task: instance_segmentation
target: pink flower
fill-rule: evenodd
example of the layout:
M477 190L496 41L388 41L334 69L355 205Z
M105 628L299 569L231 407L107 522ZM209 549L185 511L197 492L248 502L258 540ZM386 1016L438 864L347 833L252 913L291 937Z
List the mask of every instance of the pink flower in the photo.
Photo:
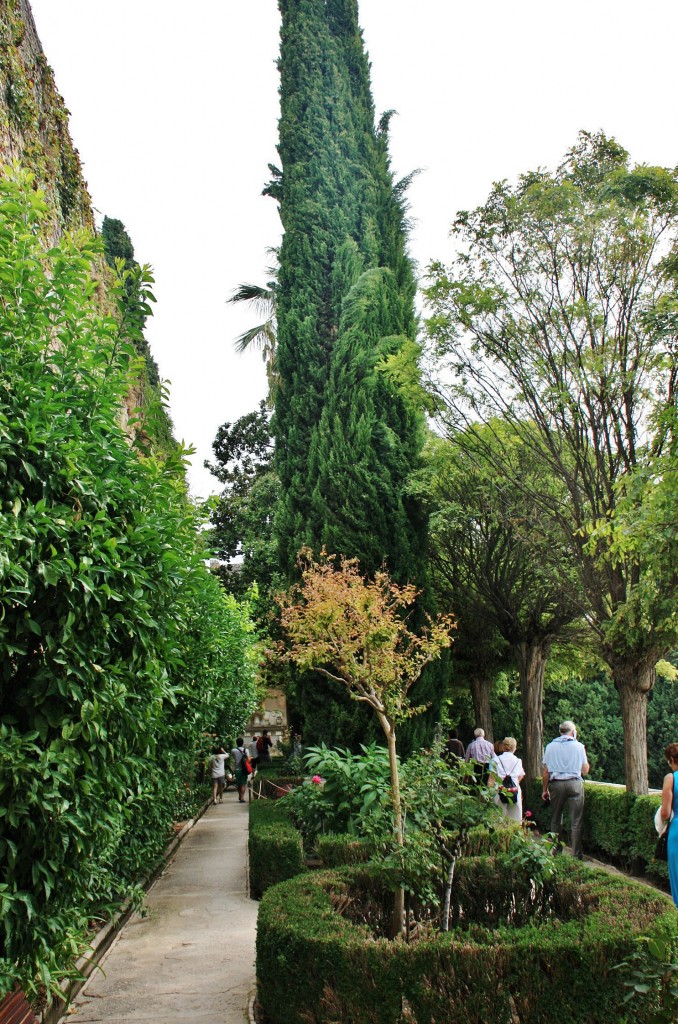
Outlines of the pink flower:
M324 779L322 779L322 777L318 775L314 775L311 780L314 784L322 784L324 783Z
M528 809L525 813L525 817L529 819L530 818L533 816L531 811L529 810Z

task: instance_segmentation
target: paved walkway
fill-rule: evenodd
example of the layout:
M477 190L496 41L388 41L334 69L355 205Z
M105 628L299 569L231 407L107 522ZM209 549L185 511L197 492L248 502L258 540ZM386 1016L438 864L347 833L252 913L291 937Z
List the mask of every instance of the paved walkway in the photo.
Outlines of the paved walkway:
M226 792L223 804L212 805L183 840L176 854L146 896L143 911L130 919L101 962L102 971L96 969L62 1021L83 1024L87 1022L166 1024L193 1022L197 1024L241 1024L248 1020L247 1007L255 985L254 963L257 903L247 897L246 867L248 807L238 803L237 793Z

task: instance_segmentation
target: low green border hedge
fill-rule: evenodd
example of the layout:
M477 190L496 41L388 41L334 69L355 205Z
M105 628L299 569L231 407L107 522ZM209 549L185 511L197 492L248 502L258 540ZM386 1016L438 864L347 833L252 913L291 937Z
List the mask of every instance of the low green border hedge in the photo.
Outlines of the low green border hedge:
M638 934L674 936L678 934L678 915L665 896L637 883L591 869L563 856L557 875L550 882L552 902L570 908L568 920L531 921L520 927L474 925L410 943L376 938L368 926L348 920L358 894L370 893L374 904L388 900L382 873L375 866L320 872L289 880L266 893L260 906L257 942L258 1000L270 1024L399 1024L406 1020L420 1024L510 1024L516 1017L523 1024L549 1024L557 1018L572 1024L641 1024L649 1018L649 1005L638 1002L630 1012L625 1009L623 976L612 968L633 951ZM515 893L516 881L509 860L478 858L458 862L459 887L474 893L476 901L496 901L497 886L503 884L507 907Z
M250 781L250 788L256 799L276 800L281 799L293 788L299 785L303 780L298 777L285 774L276 775L259 769Z
M598 854L622 867L646 874L651 877L667 883L668 873L666 863L654 860L654 852L657 836L654 826L654 815L661 802L660 795L634 796L623 789L587 782L585 786L584 827L583 837L585 852L594 855ZM550 830L551 811L541 803L541 782L534 782L528 788L526 806L532 810L541 832Z
M306 870L300 834L294 826L283 800L260 800L249 803L249 837L248 842L250 896L258 900L267 889L281 881L291 878Z
M315 852L326 868L333 868L346 865L362 864L370 860L371 850L370 844L349 834L330 834L320 835L316 842Z

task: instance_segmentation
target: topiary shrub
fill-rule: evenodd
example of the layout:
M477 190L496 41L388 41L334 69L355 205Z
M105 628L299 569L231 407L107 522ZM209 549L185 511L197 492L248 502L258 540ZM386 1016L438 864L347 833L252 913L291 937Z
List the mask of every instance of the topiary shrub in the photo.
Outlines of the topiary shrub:
M249 783L256 800L262 799L268 801L278 800L286 796L295 787L301 784L303 780L299 777L282 774L280 775L259 769Z
M629 827L629 819L635 796L623 790L602 785L586 784L585 797L584 842L588 850L599 852L626 865L631 861L631 847L632 839ZM652 815L647 824L652 828Z
M459 862L453 900L454 928L442 934L423 921L416 942L389 941L381 936L388 920L390 894L382 868L344 868L292 879L270 890L262 901L258 921L257 954L258 998L266 1020L273 1024L398 1024L406 1019L424 1024L489 1024L544 1024L560 1017L574 1024L601 1024L650 1021L650 1008L634 1006L632 1016L626 1015L624 978L612 967L633 952L637 935L675 936L678 932L678 915L666 897L636 883L591 869L563 856L554 875L538 890L518 874L509 859L472 858Z
M503 817L497 817L496 821L492 821L492 828L488 829L485 825L480 825L470 829L462 848L463 857L491 856L506 853L514 836L521 834L522 829L520 823Z
M272 801L260 800L249 803L249 838L248 842L250 895L254 899L259 899L267 889L281 881L288 879L306 870L300 834L294 826L283 801Z
M630 809L628 824L629 835L628 842L628 851L635 869L639 868L650 876L663 882L668 892L668 866L666 862L657 861L654 856L657 838L657 834L654 827L654 816L661 802L659 795L636 796Z
M365 863L369 860L372 852L370 844L364 840L358 839L354 836L346 834L326 834L318 837L315 849L317 855L325 867L330 868Z

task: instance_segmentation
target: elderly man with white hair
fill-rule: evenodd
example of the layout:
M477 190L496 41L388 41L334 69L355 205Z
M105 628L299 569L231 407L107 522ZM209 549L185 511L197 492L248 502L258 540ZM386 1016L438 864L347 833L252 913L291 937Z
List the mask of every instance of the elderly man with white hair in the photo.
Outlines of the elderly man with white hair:
M544 752L542 775L543 789L542 798L551 802L551 831L557 834L562 845L564 835L563 826L563 811L566 803L569 809L572 831L572 855L581 860L583 856L582 833L584 801L583 776L589 772L589 765L584 745L577 740L577 731L574 723L570 720L565 720L559 727L560 735L548 744Z
M474 740L468 745L465 755L466 762L472 761L476 762L476 766L475 771L478 782L485 782L487 779L489 764L495 754L493 745L489 741L485 739L485 732L481 727L474 730Z

